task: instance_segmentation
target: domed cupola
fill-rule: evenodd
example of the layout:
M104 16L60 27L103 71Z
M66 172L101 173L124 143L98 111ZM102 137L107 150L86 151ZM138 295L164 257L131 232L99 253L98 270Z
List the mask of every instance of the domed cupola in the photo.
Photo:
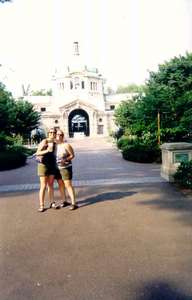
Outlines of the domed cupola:
M73 56L72 61L68 67L68 70L69 74L76 73L83 73L81 72L85 71L86 67L81 60L81 58L79 48L79 44L77 41L73 43Z

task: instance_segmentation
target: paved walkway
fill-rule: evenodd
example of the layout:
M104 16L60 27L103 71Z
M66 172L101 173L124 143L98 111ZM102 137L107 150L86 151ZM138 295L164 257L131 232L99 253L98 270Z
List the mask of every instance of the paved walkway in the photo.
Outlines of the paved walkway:
M33 191L1 194L0 207L0 234L1 238L0 247L0 300L7 300L131 300L192 300L192 265L191 261L192 245L192 204L191 199L186 198L167 183L152 183L136 185L91 186L77 188L78 200L80 208L72 212L65 208L58 210L49 209L43 214L37 213L38 201L38 191Z
M38 213L38 191L29 189L15 192L7 192L1 193L0 206L0 300L192 300L192 265L191 261L192 245L192 199L185 196L167 182L159 182L159 165L139 165L122 161L120 154L110 143L102 142L102 153L100 152L98 142L88 139L80 142L73 141L77 154L75 165L77 174L75 180L85 183L76 187L78 201L80 208L74 211L69 211L67 207L59 210L48 209L43 213ZM26 184L24 168L20 168L19 178L13 176L15 170L9 178L10 187L17 182L21 185ZM59 194L57 189L54 196L59 200ZM101 161L105 167L108 171L103 171ZM79 172L77 166L85 166ZM134 180L127 184L122 180ZM122 166L121 162L125 163L121 170L117 167ZM32 169L28 170L32 177ZM6 179L1 186L7 184ZM36 184L36 180L29 183ZM121 182L117 183L117 177Z
M115 184L128 183L126 184L152 182L161 182L165 181L160 176L160 165L156 164L142 164L130 162L123 160L121 154L110 140L105 138L86 138L78 140L72 139L70 141L75 150L76 156L73 162L74 176L74 185L78 187L79 186ZM39 179L36 174L37 165L35 159L28 159L27 165L21 168L9 171L0 172L0 192L12 191L33 190L39 189Z

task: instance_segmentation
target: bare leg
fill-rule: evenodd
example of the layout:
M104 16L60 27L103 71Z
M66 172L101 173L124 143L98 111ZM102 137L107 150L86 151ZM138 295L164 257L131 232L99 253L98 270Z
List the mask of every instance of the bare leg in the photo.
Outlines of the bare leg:
M75 193L74 189L72 185L72 181L70 180L64 180L64 184L66 188L68 193L71 200L72 205L76 205Z
M67 201L66 200L65 187L64 183L62 179L57 179L59 189L62 201L63 202Z
M42 209L43 211L44 207L45 193L48 180L49 179L45 176L40 176L40 183L39 198L40 206L40 210Z
M54 184L54 175L50 175L48 178L48 192L50 204L54 202L54 186L53 188Z

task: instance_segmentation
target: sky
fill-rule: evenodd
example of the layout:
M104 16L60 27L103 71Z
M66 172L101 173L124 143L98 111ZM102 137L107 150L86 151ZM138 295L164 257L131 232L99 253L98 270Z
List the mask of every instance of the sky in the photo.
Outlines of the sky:
M192 53L192 0L26 0L12 0L12 3L0 4L0 78L15 95L21 93L21 86L30 84L32 90L51 88L51 79L56 69L65 70L67 65L73 64L73 41L79 41L80 57L84 65L91 67L97 67L99 71L107 81L106 85L115 89L117 86L134 83L143 84L148 77L150 71L156 71L159 65L175 56L184 55L187 51Z

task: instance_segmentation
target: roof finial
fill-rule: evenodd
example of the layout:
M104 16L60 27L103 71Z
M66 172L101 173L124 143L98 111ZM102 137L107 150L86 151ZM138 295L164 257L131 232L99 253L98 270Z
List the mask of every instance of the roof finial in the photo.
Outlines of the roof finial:
M74 42L74 54L75 56L79 56L79 46L78 42Z

